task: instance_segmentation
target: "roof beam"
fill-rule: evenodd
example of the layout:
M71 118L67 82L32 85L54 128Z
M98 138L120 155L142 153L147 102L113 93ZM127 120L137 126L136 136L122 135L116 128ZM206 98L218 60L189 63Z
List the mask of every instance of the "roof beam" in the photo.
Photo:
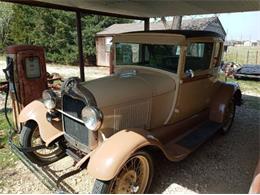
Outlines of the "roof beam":
M67 6L55 4L44 2L35 1L27 0L0 0L1 1L7 2L10 3L14 3L24 5L39 7L54 9L66 11L76 12L80 12L84 14L91 15L89 14L98 15L114 17L130 19L139 20L144 20L148 18L149 17L130 16L132 15L117 14L108 12L104 12L79 8Z
M260 0L168 0L158 1L136 0L68 0L3 0L2 1L24 4L34 6L46 7L51 8L60 9L70 11L79 11L83 13L90 14L102 15L135 19L143 20L146 18L156 17L171 16L176 16L193 15L202 14L225 13L237 12L250 11L260 11Z
M144 29L145 31L149 31L150 29L150 19L148 18L144 20Z

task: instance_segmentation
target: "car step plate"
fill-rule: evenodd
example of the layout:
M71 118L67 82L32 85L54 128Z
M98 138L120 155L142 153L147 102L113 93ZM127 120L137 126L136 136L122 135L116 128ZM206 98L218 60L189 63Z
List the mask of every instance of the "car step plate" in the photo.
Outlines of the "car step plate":
M213 121L208 121L198 126L194 131L187 135L177 142L177 144L188 149L192 150L196 148L203 143L217 132L221 127L221 123L211 122Z

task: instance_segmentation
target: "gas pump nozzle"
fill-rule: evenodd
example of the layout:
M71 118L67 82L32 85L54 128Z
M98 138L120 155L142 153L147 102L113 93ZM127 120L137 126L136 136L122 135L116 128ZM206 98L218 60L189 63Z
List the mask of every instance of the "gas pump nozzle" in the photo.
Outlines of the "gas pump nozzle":
M14 92L16 100L18 100L18 96L16 90L16 88L14 82L14 62L13 58L12 58L8 56L7 57L7 67L4 69L3 70L4 73L7 81L8 82L7 87L7 93L11 91Z
M13 65L14 63L12 58L8 57L7 58L7 67L4 69L3 70L4 73L7 81L9 82L13 82L13 77L14 79L13 74Z

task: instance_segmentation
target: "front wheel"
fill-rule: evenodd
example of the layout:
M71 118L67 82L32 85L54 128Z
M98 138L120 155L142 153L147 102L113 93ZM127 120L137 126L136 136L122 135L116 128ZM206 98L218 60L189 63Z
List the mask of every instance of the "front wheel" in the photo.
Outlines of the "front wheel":
M117 175L113 179L109 181L105 181L97 180L95 181L92 193L95 194L128 194L132 193L139 194L147 193L150 187L152 181L154 169L152 159L148 153L144 151L139 151L133 154L129 159L123 166Z
M29 152L24 152L24 153L27 157L29 159L34 163L41 166L47 165L52 163L60 159L65 156L65 153L63 149L56 145L50 147L36 150L37 151ZM23 127L20 136L20 143L22 147L22 148L26 148L35 147L44 144L44 143L41 138L39 133L39 129L37 123L33 121L28 121Z
M236 107L233 97L229 102L226 108L225 108L223 124L222 125L221 132L224 134L228 133L232 126L234 120L236 108Z

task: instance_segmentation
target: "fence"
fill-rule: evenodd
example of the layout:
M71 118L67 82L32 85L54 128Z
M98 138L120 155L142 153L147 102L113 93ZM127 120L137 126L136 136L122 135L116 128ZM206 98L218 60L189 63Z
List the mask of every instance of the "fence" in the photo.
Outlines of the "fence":
M260 47L258 46L253 47L239 46L229 46L227 52L224 53L224 61L226 62L230 61L241 64L260 64Z

